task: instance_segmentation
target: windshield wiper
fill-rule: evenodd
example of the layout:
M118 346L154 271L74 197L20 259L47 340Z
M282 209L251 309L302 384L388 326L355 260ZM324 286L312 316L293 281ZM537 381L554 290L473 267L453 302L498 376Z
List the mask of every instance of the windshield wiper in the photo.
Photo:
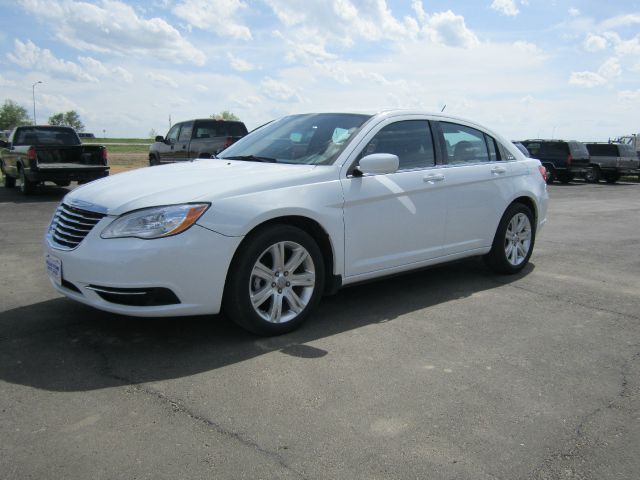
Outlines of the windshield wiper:
M222 157L222 159L232 160L251 161L260 162L273 163L277 163L278 161L277 159L269 157L265 157L252 155L239 155L241 156L236 156Z

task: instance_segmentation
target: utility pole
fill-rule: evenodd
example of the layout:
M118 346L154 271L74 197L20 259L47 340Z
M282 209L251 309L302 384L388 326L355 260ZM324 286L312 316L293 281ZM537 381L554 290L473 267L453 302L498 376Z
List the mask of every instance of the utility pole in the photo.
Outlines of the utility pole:
M35 93L35 87L37 84L41 84L44 82L40 81L36 81L32 86L33 109L34 126L35 125L37 124L36 116L36 112Z

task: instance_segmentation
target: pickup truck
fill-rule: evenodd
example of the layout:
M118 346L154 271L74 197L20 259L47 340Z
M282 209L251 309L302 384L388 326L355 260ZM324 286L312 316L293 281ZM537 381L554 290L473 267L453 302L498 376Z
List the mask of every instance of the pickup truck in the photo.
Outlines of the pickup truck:
M149 158L149 166L188 160L194 158L210 158L247 134L246 127L243 122L208 119L196 119L177 123L171 127L166 137L157 136L154 143L150 145Z
M630 145L619 143L587 143L586 146L590 154L591 160L591 171L585 176L585 180L592 183L596 183L602 178L608 183L614 183L623 175L639 174L640 160L637 155L635 149Z
M109 172L106 147L98 145L83 145L73 128L58 126L24 126L15 128L11 133L7 141L0 141L0 169L4 175L4 187L11 188L16 187L16 180L20 179L20 189L25 194L33 193L37 185L50 180L60 186L68 186L71 181L86 182L107 176Z

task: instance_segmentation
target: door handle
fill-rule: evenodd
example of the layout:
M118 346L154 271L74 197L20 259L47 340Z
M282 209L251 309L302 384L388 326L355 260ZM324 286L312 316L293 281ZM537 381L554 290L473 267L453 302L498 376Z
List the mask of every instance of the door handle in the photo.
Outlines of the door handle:
M443 181L445 180L445 176L442 174L430 174L432 175L427 175L423 177L423 181L427 183L433 183Z
M506 173L507 169L505 167L497 166L493 168L492 167L491 172L494 174L502 174Z

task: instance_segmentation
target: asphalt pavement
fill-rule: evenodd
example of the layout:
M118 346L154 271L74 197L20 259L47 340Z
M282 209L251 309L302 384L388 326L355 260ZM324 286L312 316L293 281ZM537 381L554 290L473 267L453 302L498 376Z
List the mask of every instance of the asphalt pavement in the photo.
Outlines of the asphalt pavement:
M323 300L317 313L297 332L268 340L245 333L222 316L157 319L130 318L101 312L63 298L52 289L45 275L41 241L51 214L68 189L47 187L28 199L15 190L0 190L0 477L4 479L409 479L595 479L638 479L640 465L640 183L592 184L551 185L549 223L539 235L530 266L517 276L495 276L473 259L349 288Z

